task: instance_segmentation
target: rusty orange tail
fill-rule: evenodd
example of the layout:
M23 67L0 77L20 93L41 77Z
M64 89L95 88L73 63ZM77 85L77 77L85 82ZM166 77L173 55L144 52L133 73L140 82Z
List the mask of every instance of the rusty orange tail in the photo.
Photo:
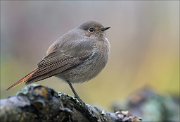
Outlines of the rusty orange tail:
M35 70L30 73L18 81L16 82L6 89L7 90L8 90L22 83L25 83L29 81L33 75L37 70L36 68Z

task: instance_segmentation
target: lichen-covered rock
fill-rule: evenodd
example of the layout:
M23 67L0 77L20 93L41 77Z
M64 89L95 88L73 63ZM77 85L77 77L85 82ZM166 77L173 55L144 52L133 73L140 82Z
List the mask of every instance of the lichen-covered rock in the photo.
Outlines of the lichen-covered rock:
M124 122L136 122L140 121L140 118L133 116L132 115L128 113L118 112L114 113L106 112L97 108L98 107L90 106L92 105L83 104L76 99L65 94L55 92L53 89L45 87L40 85L33 84L31 85L25 87L25 88L18 92L16 96L10 97L6 99L0 100L0 120L4 122L33 122L37 121L50 122L50 121L57 122Z

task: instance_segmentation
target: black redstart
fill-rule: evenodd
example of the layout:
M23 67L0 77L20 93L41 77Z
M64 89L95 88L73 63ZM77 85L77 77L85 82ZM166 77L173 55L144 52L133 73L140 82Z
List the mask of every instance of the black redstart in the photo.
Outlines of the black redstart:
M7 90L19 84L24 82L24 83L28 84L42 80L51 77L51 76L55 76L62 79L68 83L72 90L76 98L81 101L81 100L78 95L75 91L71 83L85 82L95 77L105 66L107 62L108 58L109 50L110 46L108 40L105 36L105 31L111 27L105 27L101 24L97 22L93 21L89 21L85 23L84 23L77 27L71 30L67 33L63 35L59 38L48 48L46 56L38 63L38 67L27 75L9 87Z

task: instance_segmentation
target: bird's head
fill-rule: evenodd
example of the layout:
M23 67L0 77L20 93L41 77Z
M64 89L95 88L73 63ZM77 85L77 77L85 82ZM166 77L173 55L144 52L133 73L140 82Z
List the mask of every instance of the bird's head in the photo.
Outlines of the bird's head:
M85 33L85 36L90 37L101 37L105 35L105 31L109 29L111 27L105 27L101 24L97 22L93 21L89 21L87 22L86 22L80 25L81 26L77 27Z

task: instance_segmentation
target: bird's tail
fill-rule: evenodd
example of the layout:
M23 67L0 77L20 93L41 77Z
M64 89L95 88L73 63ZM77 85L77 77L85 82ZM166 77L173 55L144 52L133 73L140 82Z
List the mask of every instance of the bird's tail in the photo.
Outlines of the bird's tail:
M7 90L8 90L22 83L26 83L30 81L33 75L36 73L37 69L35 69L35 70L31 72L27 75L18 81L16 82L6 89Z

